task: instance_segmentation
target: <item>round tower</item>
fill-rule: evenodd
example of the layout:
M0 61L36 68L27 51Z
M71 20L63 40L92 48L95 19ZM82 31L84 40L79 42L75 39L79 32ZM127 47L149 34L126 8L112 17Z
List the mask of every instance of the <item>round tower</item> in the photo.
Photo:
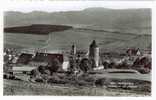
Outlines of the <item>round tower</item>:
M93 61L93 65L91 66L98 67L99 65L99 49L98 45L97 45L95 40L92 40L94 41L90 44L89 51L89 59Z

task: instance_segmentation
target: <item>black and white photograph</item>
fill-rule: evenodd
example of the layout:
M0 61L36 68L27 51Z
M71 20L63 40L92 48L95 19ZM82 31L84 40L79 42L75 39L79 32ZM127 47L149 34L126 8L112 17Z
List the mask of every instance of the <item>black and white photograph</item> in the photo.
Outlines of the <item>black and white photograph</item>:
M26 4L14 5L7 9L3 13L3 20L4 24L3 33L3 96L30 95L34 95L65 96L119 96L142 97L151 96L152 84L152 7L139 5L137 6L132 3L120 5L121 4L94 2L79 2L76 6L76 3L58 3L39 4L38 5L32 4L28 5Z

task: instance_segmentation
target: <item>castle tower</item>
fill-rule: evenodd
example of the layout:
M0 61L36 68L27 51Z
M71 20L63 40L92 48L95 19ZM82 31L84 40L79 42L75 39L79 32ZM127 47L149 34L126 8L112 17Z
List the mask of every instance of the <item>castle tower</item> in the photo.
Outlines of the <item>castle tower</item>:
M98 45L97 45L95 40L92 40L94 41L90 44L89 51L89 59L93 61L94 61L95 64L92 66L97 67L99 66L99 49Z

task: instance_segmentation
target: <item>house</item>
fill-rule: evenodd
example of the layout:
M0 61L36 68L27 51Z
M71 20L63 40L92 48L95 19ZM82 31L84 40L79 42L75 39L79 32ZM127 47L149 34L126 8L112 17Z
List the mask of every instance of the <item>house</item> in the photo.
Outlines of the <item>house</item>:
M23 64L27 64L32 60L33 56L33 54L22 53L19 57L17 61L17 63Z
M150 49L145 49L144 51L144 55L145 54L151 55L152 50Z
M142 57L138 57L135 61L132 66L132 68L138 70L142 73L149 73L152 67L151 57L144 56Z
M126 52L127 55L130 56L140 56L141 54L141 52L139 48L137 49L133 48L129 48Z
M62 65L64 60L63 58L63 54L54 53L56 54L48 53L36 53L36 54L32 61L37 62L43 62L47 63L53 61L54 59L58 59L58 60Z

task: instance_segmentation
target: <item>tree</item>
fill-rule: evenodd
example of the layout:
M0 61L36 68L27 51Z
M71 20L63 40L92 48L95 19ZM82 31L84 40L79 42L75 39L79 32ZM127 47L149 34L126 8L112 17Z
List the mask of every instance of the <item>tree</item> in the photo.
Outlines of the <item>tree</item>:
M81 60L80 65L80 69L85 73L91 69L91 65L90 61L86 58L85 58Z
M62 68L60 61L56 58L54 59L50 62L49 61L48 67L52 75L53 72L57 72L58 70Z

